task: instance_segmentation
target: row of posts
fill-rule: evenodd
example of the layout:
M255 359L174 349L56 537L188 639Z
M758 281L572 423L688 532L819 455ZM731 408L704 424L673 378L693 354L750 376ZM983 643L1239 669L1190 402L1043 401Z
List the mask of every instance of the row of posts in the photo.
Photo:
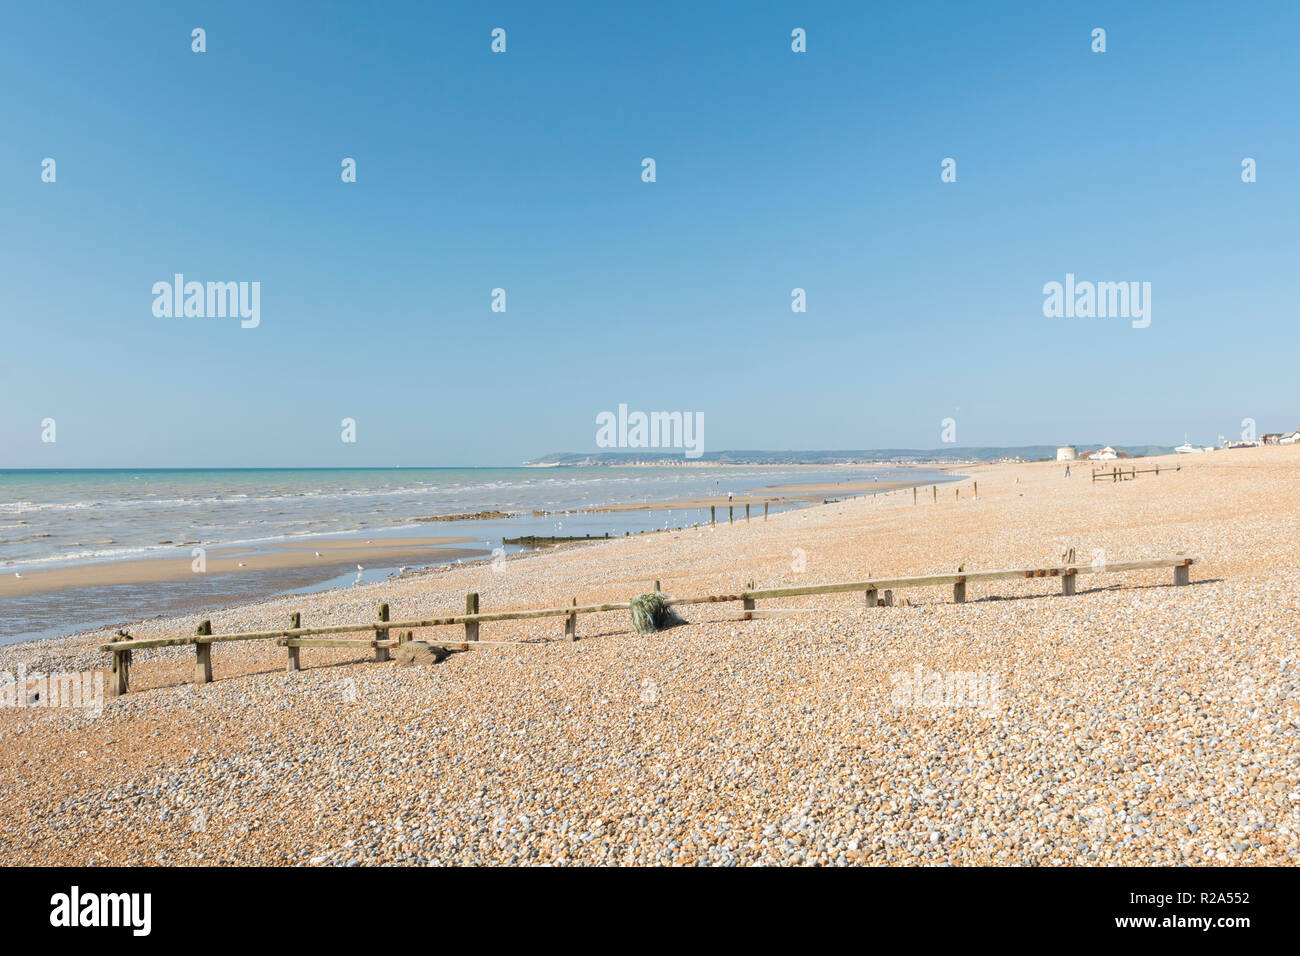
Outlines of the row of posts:
M914 505L918 503L917 495L919 490L915 485L913 488ZM973 482L973 496L978 498L978 482ZM937 484L932 489L933 502L937 503ZM954 488L955 498L960 498L960 487Z
M710 524L716 525L717 521L717 506L710 506ZM735 505L728 505L728 522L733 524ZM747 523L750 519L750 503L745 503L745 520ZM763 520L766 521L769 513L769 502L764 501L764 509Z
M390 660L390 648L385 644L389 639L389 628L385 626L390 619L390 609L388 603L381 603L378 610L378 623L375 628L375 661ZM196 643L195 683L208 683L212 682L211 643ZM125 689L131 660L131 651L114 654L114 674L115 684ZM287 650L286 670L292 672L301 670L300 646L288 645ZM892 591L886 590L883 598L877 598L875 588L866 592L867 606L893 606ZM577 613L564 614L566 639L576 640ZM466 615L479 615L479 593L471 592L466 595ZM465 642L479 641L479 621L465 621ZM211 636L211 621L205 618L196 628L196 637ZM301 628L301 612L291 612L288 630L294 631ZM405 643L413 638L413 631L407 630L398 632L398 643ZM959 601L964 600L964 581L954 588L954 597ZM734 505L728 505L728 523L734 523ZM753 611L753 600L744 599L744 611ZM716 525L716 506L710 506L711 524ZM770 502L764 501L764 521L768 519ZM745 521L750 521L750 503L745 503ZM660 580L654 580L654 591L660 591ZM577 597L571 599L571 606L577 607ZM934 499L937 503L937 484L933 490ZM917 488L913 487L913 496L916 504ZM978 483L974 493L978 496ZM751 581L747 588L754 587Z

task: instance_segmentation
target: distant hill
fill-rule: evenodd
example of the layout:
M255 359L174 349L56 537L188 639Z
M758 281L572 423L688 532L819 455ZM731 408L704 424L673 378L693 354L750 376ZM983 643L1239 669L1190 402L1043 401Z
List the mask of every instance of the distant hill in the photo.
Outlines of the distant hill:
M616 465L636 462L655 463L718 464L807 464L995 461L1006 458L1020 458L1031 460L1056 459L1056 446L1037 445L1008 447L963 447L951 446L939 449L885 449L822 451L787 451L731 450L704 453L700 458L686 459L681 451L633 450L581 454L575 453L553 453L524 462L525 465ZM1173 454L1172 446L1145 445L1141 446L1112 446L1134 457ZM1076 444L1080 452L1102 447L1104 443Z

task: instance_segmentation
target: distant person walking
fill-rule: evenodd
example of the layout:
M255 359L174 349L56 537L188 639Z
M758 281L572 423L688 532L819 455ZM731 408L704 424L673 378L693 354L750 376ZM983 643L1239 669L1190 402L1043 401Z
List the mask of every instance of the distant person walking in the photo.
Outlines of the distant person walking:
M1065 470L1065 477L1068 478L1070 477L1070 467L1068 463Z

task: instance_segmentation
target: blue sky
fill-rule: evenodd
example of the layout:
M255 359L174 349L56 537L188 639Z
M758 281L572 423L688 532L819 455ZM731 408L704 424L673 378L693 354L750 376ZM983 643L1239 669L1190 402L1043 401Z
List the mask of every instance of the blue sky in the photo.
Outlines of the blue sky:
M1261 431L1300 427L1296 368L1300 183L1299 4L544 4L260 3L74 4L8 5L0 35L0 200L0 466L511 464L550 451L595 451L595 415L618 407L704 413L706 449L939 448L942 419L956 419L958 445L1211 441L1253 417ZM1086 280L1151 282L1151 327L1135 330L1126 319L1045 319L1042 286L1069 273ZM242 330L237 319L154 317L152 285L178 271L191 280L261 282L261 326ZM342 158L357 159L358 182L340 182ZM1090 52L1092 28L1107 29L1107 53ZM507 30L507 53L489 51L492 28ZM357 443L339 441L342 418L357 420ZM944 157L957 159L957 183L939 181ZM808 53L790 51L792 28L806 29ZM807 290L807 313L791 313L792 288ZM1258 182L1241 182L1242 158L1257 160ZM192 28L207 30L207 53L191 52ZM494 287L506 288L507 312L489 310ZM640 181L645 156L657 160L657 182ZM56 159L57 182L41 182L43 158ZM44 418L56 419L57 442L40 441Z

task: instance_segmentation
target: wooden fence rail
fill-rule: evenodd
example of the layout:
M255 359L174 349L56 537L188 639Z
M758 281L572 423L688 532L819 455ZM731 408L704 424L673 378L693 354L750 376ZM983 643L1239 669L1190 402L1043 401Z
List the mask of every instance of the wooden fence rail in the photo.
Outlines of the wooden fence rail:
M576 640L577 615L630 610L631 602L579 605L575 597L568 606L480 613L477 592L466 596L466 614L399 621L389 621L388 604L381 604L375 623L303 627L297 611L290 616L290 626L282 630L213 634L210 620L201 621L194 635L145 639L117 638L100 648L112 655L112 694L127 694L132 651L141 649L193 645L196 649L196 683L212 681L211 644L255 640L272 640L287 650L286 670L299 671L301 647L341 647L374 648L376 660L389 660L389 650L412 638L411 631L440 626L463 626L466 634L461 641L428 641L442 647L457 649L514 642L480 642L478 637L480 623L488 622L563 617L565 639ZM1116 562L1073 563L1033 568L975 571L755 589L752 582L739 592L666 598L669 606L742 602L742 620L772 616L754 607L757 600L862 592L867 607L892 606L894 589L951 585L955 604L966 602L968 584L998 580L1062 577L1062 594L1074 595L1077 575L1173 568L1176 586L1190 583L1189 567L1199 559L1184 554L1168 557ZM374 636L367 640L326 636L369 632Z
M1093 469L1091 477L1093 482L1109 479L1114 482L1132 479L1141 474L1151 474L1160 475L1161 469L1157 464L1155 467L1147 469L1137 469L1135 465L1125 469L1115 466L1109 469ZM1177 472L1181 470L1181 463L1178 463L1174 469L1165 468L1166 472Z

